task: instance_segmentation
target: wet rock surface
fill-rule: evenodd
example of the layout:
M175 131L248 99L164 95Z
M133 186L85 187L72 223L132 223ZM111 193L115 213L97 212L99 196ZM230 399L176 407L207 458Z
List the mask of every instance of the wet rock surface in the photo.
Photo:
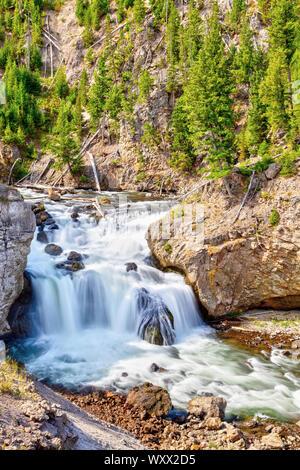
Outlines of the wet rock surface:
M58 256L62 254L63 250L60 246L56 245L57 244L49 243L45 248L45 252L50 255L53 256Z

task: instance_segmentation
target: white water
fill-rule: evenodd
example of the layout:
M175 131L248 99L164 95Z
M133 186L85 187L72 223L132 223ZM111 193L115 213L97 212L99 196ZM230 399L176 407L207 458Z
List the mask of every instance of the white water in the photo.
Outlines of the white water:
M109 216L97 225L86 215L80 215L79 223L72 220L70 216L78 202L54 203L49 201L45 207L55 219L61 229L53 231L53 241L65 250L60 257L53 258L44 252L45 245L33 240L27 268L32 276L35 298L32 316L37 327L33 337L15 342L12 349L18 358L26 362L27 368L41 378L70 387L91 385L123 392L138 384L148 381L167 388L176 407L184 407L187 401L198 394L205 392L224 397L228 403L227 412L241 415L256 414L287 418L300 417L300 380L297 362L283 356L278 350L274 350L269 361L260 355L252 356L219 340L214 331L201 320L193 292L180 275L173 273L163 273L148 265L145 259L150 253L145 238L147 227L167 210L169 203L155 202L155 213L149 214L150 202L137 202L131 205L136 211L129 217L124 214L118 220ZM157 346L140 339L137 333L141 319L137 304L137 295L141 288L146 289L153 298L162 302L173 314L176 337L175 344L168 346ZM55 267L57 263L63 261L72 249L88 256L84 261L85 269L70 276ZM139 271L126 272L125 262L136 262ZM151 372L152 362L167 370L160 372Z

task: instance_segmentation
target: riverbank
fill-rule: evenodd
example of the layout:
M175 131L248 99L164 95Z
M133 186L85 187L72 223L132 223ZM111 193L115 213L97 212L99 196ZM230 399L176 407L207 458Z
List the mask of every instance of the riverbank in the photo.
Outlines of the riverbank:
M210 326L219 331L219 337L226 341L238 346L243 347L252 352L263 352L270 354L272 348L277 348L287 357L298 360L300 359L300 310L283 311L254 309L246 312L240 315L229 316L210 322Z
M136 436L147 448L155 450L192 450L196 451L205 450L300 450L300 422L283 423L268 419L264 419L250 417L244 420L239 420L233 417L227 421L222 421L218 418L212 418L203 420L196 416L190 415L185 419L185 414L178 412L176 418L179 422L147 415L143 410L136 410L126 403L126 396L121 396L105 391L96 391L92 393L83 394L64 391L62 395L88 413L93 415L100 419L124 429Z
M8 361L0 364L0 450L117 450L140 450L144 448L134 437L124 430L108 424L90 415L72 403L43 384L37 381L35 377L19 367L16 362Z

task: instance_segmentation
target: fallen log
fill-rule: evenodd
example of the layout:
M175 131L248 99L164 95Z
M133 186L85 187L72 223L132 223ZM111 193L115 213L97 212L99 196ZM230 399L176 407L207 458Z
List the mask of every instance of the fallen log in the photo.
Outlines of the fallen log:
M89 156L91 164L93 171L96 184L99 194L101 191L101 189L97 172L97 170L94 157L92 153L88 152L87 152Z
M231 225L232 225L237 221L242 210L246 202L250 192L253 182L255 174L255 170L253 170L250 181L247 192L246 193L244 197L241 205L238 211L234 220Z
M13 172L14 169L17 162L22 160L19 158L17 158L14 162L11 168L9 175L8 181L8 185L10 185L11 179Z
M35 184L39 183L39 182L41 179L43 177L50 167L54 160L51 158L50 158L46 165L44 169L39 176L35 182Z

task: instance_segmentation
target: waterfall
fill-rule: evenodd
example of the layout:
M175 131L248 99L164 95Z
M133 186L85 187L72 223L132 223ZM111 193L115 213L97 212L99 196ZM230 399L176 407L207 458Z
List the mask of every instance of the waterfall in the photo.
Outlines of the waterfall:
M122 202L119 213L109 209L106 217L98 223L79 207L85 204L75 199L64 202L46 202L46 209L55 219L60 229L47 232L50 240L64 248L60 256L52 257L45 253L45 246L35 239L32 243L27 269L31 276L34 293L34 303L30 312L34 327L30 338L15 341L11 348L16 358L26 363L27 368L39 377L73 388L88 384L124 393L136 385L148 381L167 388L175 406L183 407L191 397L207 392L224 397L228 403L227 411L242 415L258 414L279 417L300 419L300 381L296 362L277 351L272 352L270 360L237 349L219 340L215 332L202 321L193 291L179 274L172 272L161 272L149 262L149 251L145 237L149 224L163 216L171 205L170 201L139 201L136 194L131 194L129 203ZM66 272L55 266L66 260L70 251L80 252L86 268L77 272ZM80 211L80 216L76 221L70 217L74 210ZM118 194L110 193L109 197L115 204ZM158 372L153 372L153 363L158 365Z

